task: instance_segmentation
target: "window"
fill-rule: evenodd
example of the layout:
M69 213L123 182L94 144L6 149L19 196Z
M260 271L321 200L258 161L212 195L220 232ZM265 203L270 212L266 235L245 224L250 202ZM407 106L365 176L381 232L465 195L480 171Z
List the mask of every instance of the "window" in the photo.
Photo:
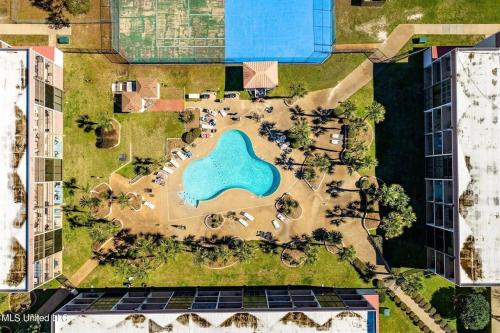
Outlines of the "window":
M444 202L449 204L453 203L453 185L452 181L443 181L444 187Z
M441 104L445 104L450 102L451 100L451 79L449 79L442 82L442 99Z
M454 279L454 260L453 258L449 256L445 256L445 277L449 279Z
M432 157L426 157L425 160L425 177L428 178L434 178L434 162Z
M426 201L430 201L431 203L434 199L433 190L433 181L431 180L426 180Z
M427 268L433 271L435 270L435 250L431 248L428 247L427 250Z
M444 208L443 216L444 222L444 227L449 229L453 229L453 206L451 205L445 205Z
M449 255L453 255L454 254L454 250L453 233L449 231L444 231L445 247L445 253Z
M440 275L443 275L444 273L444 254L437 252L436 253L436 273Z
M433 110L433 122L434 126L433 127L434 131L440 131L441 129L441 110L440 108Z
M35 101L37 104L44 105L45 98L44 91L44 85L45 85L42 81L35 79Z
M425 135L425 154L426 156L434 154L433 153L433 135L431 134L427 134L429 135Z
M433 248L435 247L435 228L430 226L427 226L426 229L426 245Z
M424 123L425 133L430 133L433 131L432 122L432 111L428 112L425 112L424 115L424 119L425 125Z
M434 153L435 155L439 155L443 153L442 147L443 149L442 136L442 132L438 132L434 134Z
M452 156L444 156L443 159L443 173L442 178L449 179L453 178L452 177L452 168L453 170L452 161Z
M44 234L35 236L34 245L34 261L37 261L43 258L44 256Z
M60 159L45 159L45 181L62 181L62 160Z
M437 229L436 227L435 232L435 249L442 252L443 250L444 252L444 239L443 230L441 229Z
M450 129L451 127L451 108L449 105L447 106L442 107L442 128L445 129Z
M442 105L441 100L442 102L441 91L441 84L438 83L432 87L432 102L434 107Z
M434 160L434 171L433 169L434 174L434 178L438 178L439 179L443 178L443 156L437 156L433 158Z
M439 180L435 180L437 181L434 181L434 201L437 202L443 202L443 181Z
M429 67L425 68L424 71L424 87L427 87L431 85L432 83L432 69L430 65Z
M435 204L435 225L441 227L443 226L443 205L441 204Z
M443 80L449 78L451 75L451 60L449 55L445 56L441 59L442 78Z
M432 65L432 80L433 84L435 84L441 81L441 65L440 61L435 61Z
M426 223L430 225L434 225L434 204L431 202L427 202L426 205Z
M452 131L450 130L449 130L441 132L443 133L443 154L451 154L452 152Z
M433 100L432 87L431 87L424 90L424 110L427 110L432 108L433 106Z

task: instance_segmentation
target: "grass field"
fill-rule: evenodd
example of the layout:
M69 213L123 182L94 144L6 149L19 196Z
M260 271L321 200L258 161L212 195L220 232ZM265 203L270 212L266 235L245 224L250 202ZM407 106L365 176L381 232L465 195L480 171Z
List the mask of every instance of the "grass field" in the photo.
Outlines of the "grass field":
M380 305L381 307L385 307L390 309L390 316L385 317L383 314L380 314L380 332L395 333L417 333L421 332L419 328L412 323L406 315L393 301L387 297Z
M47 45L48 41L48 36L44 35L0 35L0 40L4 41L12 46L32 46Z
M458 0L387 0L382 7L363 7L351 5L352 0L336 0L336 15L337 43L362 43L377 42L384 39L398 24L409 23L500 23L500 13L497 0L480 0L476 1Z
M336 255L331 254L321 246L317 262L312 265L299 268L287 268L281 264L279 255L266 254L256 248L254 257L247 262L238 264L222 270L216 270L195 266L190 253L182 253L178 255L175 261L170 261L152 273L146 281L134 281L134 285L138 286L143 282L149 285L161 286L226 285L281 285L296 284L319 285L342 287L369 287L360 278L358 274L349 263L339 261ZM117 275L113 267L109 265L98 266L80 286L85 287L114 287L122 287L125 281Z

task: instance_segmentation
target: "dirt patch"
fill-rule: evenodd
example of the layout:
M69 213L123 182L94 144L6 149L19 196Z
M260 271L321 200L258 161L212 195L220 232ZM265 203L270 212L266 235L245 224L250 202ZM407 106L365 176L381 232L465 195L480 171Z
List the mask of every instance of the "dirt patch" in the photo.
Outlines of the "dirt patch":
M98 128L95 130L96 138L96 147L101 148L111 148L115 147L119 144L120 138L120 127L118 121L114 120L111 121L112 125L112 129L107 131L102 130L104 129Z
M387 19L383 16L379 18L372 20L356 26L355 30L361 32L365 33L370 36L375 37L381 42L385 41L388 37L388 31L387 33L388 24Z
M96 217L100 218L104 218L108 216L111 212L111 201L112 189L107 183L102 183L97 186L91 191L91 198L99 198L101 201L98 207L93 210L92 214Z
M281 259L283 264L286 266L291 267L298 267L302 266L305 262L306 258L306 254L302 251L298 249L286 248L285 248L282 253Z
M129 202L130 208L133 210L140 210L142 207L142 195L135 193L128 193L126 194L130 197Z

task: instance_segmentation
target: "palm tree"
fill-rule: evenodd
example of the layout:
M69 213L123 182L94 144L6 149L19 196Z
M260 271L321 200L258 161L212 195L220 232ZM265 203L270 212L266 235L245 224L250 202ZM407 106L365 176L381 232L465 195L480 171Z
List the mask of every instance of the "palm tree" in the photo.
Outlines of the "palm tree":
M78 188L79 190L79 186L77 185L77 181L75 177L73 177L66 181L64 181L64 188L66 189L66 193L70 196L74 196L75 193Z
M341 232L337 231L329 231L331 232L327 232L325 236L325 241L331 244L336 245L342 244L343 236Z
M338 227L339 226L344 223L346 223L346 219L343 217L337 217L332 219L331 218L330 223Z
M311 165L317 168L322 172L326 172L330 170L332 163L331 159L330 158L327 154L322 155L318 154L313 154L311 161Z
M303 83L299 82L297 83L292 83L289 88L290 94L290 98L294 99L301 98L307 95L308 92L306 88Z
M313 113L316 118L315 117L315 122L320 124L324 124L331 120L333 115L333 110L331 109L325 109L321 107L319 107L314 110L313 109Z
M360 131L366 132L368 129L368 125L364 119L356 117L349 119L349 128L352 134L353 133L357 133Z
M313 141L311 137L312 135L312 130L309 124L305 118L302 117L294 121L292 128L289 129L288 134L288 138L290 139L293 148L304 148L308 146L312 145Z
M130 199L131 199L129 195L123 192L120 192L117 197L116 199L121 208L123 209L129 206L130 204Z
M339 257L341 261L347 261L352 263L356 257L356 252L353 246L351 245L347 247L342 247L338 252Z
M88 115L84 114L78 117L76 121L78 128L83 128L85 132L91 132L96 124L96 123L91 121Z
M384 120L385 118L385 110L384 106L379 103L375 101L373 101L371 105L367 106L365 109L365 115L364 120L369 119L373 121L376 124Z
M351 101L350 100L343 102L334 110L334 114L337 116L342 116L345 118L350 119L355 116L357 110L357 106Z
M247 261L253 257L254 247L247 242L245 241L239 241L234 244L235 247L234 250L235 257L236 256L240 262L244 262Z
M97 124L97 128L99 128L102 132L107 133L113 130L113 124L112 119L109 114L105 113L100 116Z
M306 167L302 168L298 176L299 176L300 179L303 179L310 182L316 178L316 173L315 169L309 166L304 166Z
M305 263L305 264L310 265L317 261L318 255L318 248L312 244L309 243L309 242L304 245Z
M298 105L295 106L290 108L289 110L292 115L291 118L293 120L295 120L306 115L305 111Z
M299 205L298 201L293 199L291 196L288 195L281 199L281 208L282 212L286 215L288 215L292 214L292 212L299 207Z
M394 238L400 236L403 232L405 227L411 227L416 220L416 216L411 207L407 206L408 207L404 207L399 211L393 211L388 214L382 218L381 223L381 229L383 230L385 238L388 239Z
M259 128L259 134L268 138L268 139L272 137L275 130L276 123L267 121L263 121L265 122L262 122Z
M342 188L343 182L344 184L343 180L333 180L329 183L327 183L327 188L326 192L332 196L332 197L336 197L338 196L340 192L344 191Z
M81 207L92 209L90 210L95 210L100 205L101 201L101 199L97 197L82 196L79 202Z

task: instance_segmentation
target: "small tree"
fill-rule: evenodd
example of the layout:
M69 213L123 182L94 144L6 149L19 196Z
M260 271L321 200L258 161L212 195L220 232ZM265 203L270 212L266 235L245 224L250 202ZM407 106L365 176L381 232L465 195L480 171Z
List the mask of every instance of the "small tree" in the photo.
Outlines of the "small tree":
M409 295L413 295L422 289L423 287L422 277L421 274L415 273L417 274L410 274L406 276L404 276L404 279L401 285L401 288Z
M105 113L100 115L99 120L97 126L98 129L104 133L108 133L112 131L113 130L113 126L112 119L109 114Z
M416 220L416 216L410 206L408 206L399 211L395 211L391 212L382 218L381 223L381 228L383 231L386 239L394 238L400 236L403 232L405 227L410 227Z
M325 109L321 107L316 108L318 109L313 110L313 113L315 117L315 123L322 124L324 124L331 120L332 118L333 113L331 109Z
M308 242L304 245L303 251L304 249L305 259L305 264L310 265L317 261L318 253L319 252L317 247L312 244Z
M82 207L92 209L90 210L94 210L98 208L101 202L101 199L97 197L82 196L79 202Z
M305 166L301 171L299 177L309 182L314 180L316 177L316 173L315 169L309 166Z
M288 138L290 139L293 148L305 148L313 144L313 139L311 138L312 134L312 130L309 124L306 119L302 117L298 119L293 123L293 127L288 131Z
M406 194L403 187L397 184L392 184L388 186L385 184L383 184L380 189L380 201L384 206L395 209L399 209L408 205L409 201L409 197Z
M490 318L490 306L488 302L485 297L481 294L470 294L466 295L461 295L457 300L458 318L465 328L469 330L480 330L487 326L489 322Z
M248 242L242 241L241 240L234 243L234 254L240 262L244 262L249 260L253 257L254 247L249 244Z
M347 261L352 263L356 257L356 252L353 246L351 245L347 247L342 247L338 252L339 257L341 261Z
M123 192L120 192L117 197L116 199L121 208L123 209L129 206L130 204L130 196L127 194Z
M187 111L180 112L179 115L179 120L184 123L186 124L191 123L194 119L194 113L190 110L185 110Z
M183 141L188 144L190 144L194 142L201 134L201 129L199 128L194 128L189 131L184 133L183 136Z
M384 106L379 103L375 101L373 101L371 105L367 106L365 109L365 115L363 119L364 120L371 119L375 124L379 123L385 119L385 110Z

